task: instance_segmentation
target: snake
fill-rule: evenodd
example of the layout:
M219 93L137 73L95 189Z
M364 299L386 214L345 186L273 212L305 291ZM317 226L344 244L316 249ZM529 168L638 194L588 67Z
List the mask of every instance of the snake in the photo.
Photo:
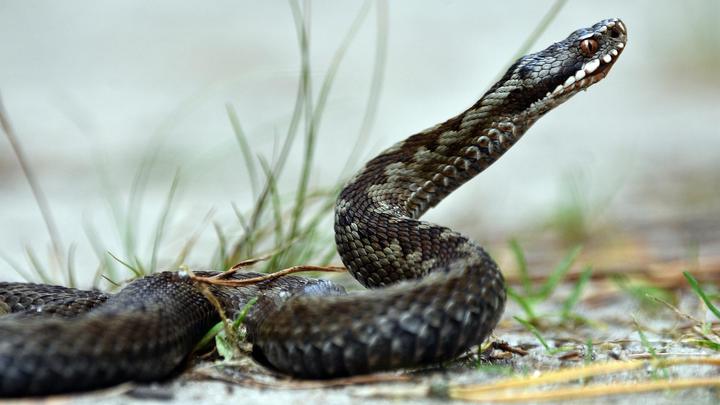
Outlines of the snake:
M132 381L140 383L170 379L185 369L197 343L220 318L217 304L230 316L237 316L250 300L256 300L245 318L247 337L254 360L278 373L304 379L327 379L426 366L449 361L485 341L501 319L506 301L506 284L497 264L478 243L452 229L420 220L421 215L506 153L542 115L605 77L626 46L627 30L621 19L607 19L572 32L566 39L518 59L494 85L468 109L444 122L413 135L381 152L354 175L339 193L334 210L334 231L338 254L350 274L367 289L348 293L335 282L291 275L238 288L215 285L202 287L185 271L164 271L133 280L116 294L31 283L1 282L0 290L0 397L36 396L90 390ZM229 277L240 280L255 277L257 273L239 272ZM207 271L194 274L213 278L220 272ZM215 296L216 304L208 298L207 291Z

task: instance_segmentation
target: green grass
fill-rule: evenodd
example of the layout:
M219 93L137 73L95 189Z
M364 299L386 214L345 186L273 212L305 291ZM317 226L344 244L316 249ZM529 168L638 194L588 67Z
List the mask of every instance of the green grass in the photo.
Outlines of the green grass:
M714 316L716 320L720 320L720 310L712 301L710 297L697 280L690 272L684 270L683 275L689 284L691 289L704 304L707 308ZM690 343L717 351L720 351L720 343L717 337L717 331L713 331L713 322L703 321L699 325L701 332L701 338L691 340Z
M294 108L285 135L276 146L278 153L270 159L255 151L250 140L258 136L244 131L239 113L232 104L226 104L226 113L238 147L254 203L249 212L243 212L233 206L237 224L213 222L211 211L188 239L173 261L162 257L161 249L169 235L182 182L179 168L169 183L167 195L161 207L152 215L146 207L150 180L155 174L163 140L159 137L141 154L125 201L121 196L100 159L96 159L96 168L121 245L121 251L112 250L106 245L109 233L105 228L101 234L90 221L84 221L83 226L88 242L98 261L93 285L97 286L102 279L108 281L111 288L128 277L135 278L160 270L176 268L190 255L200 234L209 226L216 236L215 253L208 265L215 270L224 270L242 260L268 252L276 252L259 270L268 272L299 264L327 264L336 257L330 223L336 194L347 178L347 173L329 186L319 186L312 183L316 146L327 103L337 75L346 54L374 6L377 10L377 48L366 110L356 143L360 148L372 127L376 114L385 67L387 35L387 4L368 1L360 4L354 20L341 40L326 72L315 93L310 55L310 19L298 1L290 1L300 52L299 78ZM0 254L3 259L25 279L54 284L77 284L72 273L76 245L65 251L46 199L18 142L14 142L16 154L34 193L55 248L49 261L43 260L31 246L26 248L28 266L23 266ZM300 148L303 160L294 188L280 190L278 184L281 177L287 176L285 162ZM16 140L3 109L3 127L10 140ZM140 225L148 222L156 224L149 237ZM61 267L66 276L59 278L53 272ZM346 161L356 159L356 149ZM302 142L296 142L302 134Z
M507 290L508 296L519 305L525 315L525 321L536 324L543 318L547 319L549 315L539 315L535 307L539 304L548 300L566 277L580 253L582 249L579 245L571 249L553 269L543 283L536 287L533 284L523 249L517 240L513 239L508 243L515 258L522 289L518 291L509 285ZM582 293L588 282L592 272L591 267L585 267L582 272L577 282L573 285L570 295L563 301L560 322L564 322L574 317L573 310L579 300Z
M237 343L245 339L245 337L242 333L241 326L244 322L252 306L256 304L257 298L254 298L246 303L234 321L228 326L224 320L216 324L201 340L196 347L196 350L206 347L213 339L219 355L226 361L228 361L238 357L237 347Z

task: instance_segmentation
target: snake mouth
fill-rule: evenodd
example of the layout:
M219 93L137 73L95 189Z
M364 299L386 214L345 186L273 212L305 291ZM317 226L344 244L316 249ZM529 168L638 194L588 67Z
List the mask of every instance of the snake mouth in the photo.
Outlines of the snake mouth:
M567 94L572 94L577 91L586 89L593 84L605 78L621 53L623 52L626 42L625 37L626 33L626 29L622 21L610 21L607 25L601 28L600 33L610 29L615 29L623 36L623 40L615 43L615 45L608 50L582 65L580 69L570 76L561 84L557 85L553 91L547 93L546 97L555 97Z

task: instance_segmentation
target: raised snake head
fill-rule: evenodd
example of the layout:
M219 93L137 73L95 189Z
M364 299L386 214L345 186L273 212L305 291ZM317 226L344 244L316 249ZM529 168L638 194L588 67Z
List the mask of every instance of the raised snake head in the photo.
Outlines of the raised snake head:
M542 51L524 56L511 66L501 80L490 89L483 98L484 103L495 105L494 112L532 123L543 114L580 91L603 79L624 49L627 41L627 30L621 19L607 19L597 23L591 27L579 29L570 34L566 39L551 45Z

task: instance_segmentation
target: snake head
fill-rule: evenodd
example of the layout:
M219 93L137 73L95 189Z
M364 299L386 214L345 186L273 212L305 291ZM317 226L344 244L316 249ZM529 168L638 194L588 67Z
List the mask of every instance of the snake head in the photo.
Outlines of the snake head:
M627 37L626 27L620 19L607 19L597 23L591 27L579 29L572 33L564 40L551 45L542 51L524 56L511 66L503 78L485 95L499 103L502 110L510 115L522 115L524 119L537 118L554 107L563 102L579 91L585 89L604 78L625 48Z

